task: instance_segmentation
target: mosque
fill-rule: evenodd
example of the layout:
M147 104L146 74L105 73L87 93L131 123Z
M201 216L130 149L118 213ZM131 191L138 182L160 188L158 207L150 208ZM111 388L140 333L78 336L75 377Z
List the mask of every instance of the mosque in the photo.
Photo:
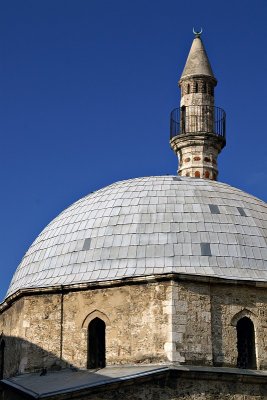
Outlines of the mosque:
M140 400L267 400L267 208L264 202L238 189L217 181L218 173L217 157L226 144L226 113L214 104L214 91L217 83L199 32L195 36L179 84L181 95L180 107L171 112L170 125L170 144L179 161L178 175L172 176L155 176L132 179L115 183L78 200L47 225L27 251L14 275L5 298L0 305L0 400L35 399Z

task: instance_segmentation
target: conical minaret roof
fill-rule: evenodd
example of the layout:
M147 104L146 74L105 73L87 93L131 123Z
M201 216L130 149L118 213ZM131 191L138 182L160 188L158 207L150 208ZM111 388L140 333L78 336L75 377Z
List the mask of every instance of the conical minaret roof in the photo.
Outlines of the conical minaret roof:
M194 39L189 53L187 59L183 72L180 79L183 80L190 77L197 76L208 76L216 81L205 49L202 41L199 34Z

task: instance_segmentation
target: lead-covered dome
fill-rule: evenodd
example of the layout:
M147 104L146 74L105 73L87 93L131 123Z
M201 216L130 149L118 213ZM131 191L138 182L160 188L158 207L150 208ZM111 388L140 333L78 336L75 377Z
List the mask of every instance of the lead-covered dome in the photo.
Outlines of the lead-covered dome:
M44 229L28 250L14 275L7 294L10 295L20 289L103 281L157 274L178 273L233 279L267 281L267 253L266 248L267 226L267 211L266 204L253 196L225 184L207 180L166 176L139 178L118 182L86 196L67 208Z

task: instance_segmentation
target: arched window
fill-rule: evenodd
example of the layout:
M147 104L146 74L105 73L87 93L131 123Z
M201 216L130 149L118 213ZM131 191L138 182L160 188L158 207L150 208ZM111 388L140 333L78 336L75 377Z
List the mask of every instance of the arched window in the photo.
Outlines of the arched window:
M4 369L4 357L5 341L2 339L0 339L0 380L3 379Z
M200 178L200 172L199 171L195 171L195 176L196 178Z
M187 87L187 94L190 94L190 84L188 84Z
M195 92L198 93L198 82L196 82L195 87Z
M203 84L203 93L207 93L207 86L205 82Z
M104 321L97 317L90 322L88 329L88 360L87 364L89 369L104 368L106 364L105 357L105 330L106 326Z
M255 341L255 336L254 327L253 323L249 317L243 317L238 321L236 326L237 332L237 348L238 352L237 363L237 367L240 368L256 369L256 364Z

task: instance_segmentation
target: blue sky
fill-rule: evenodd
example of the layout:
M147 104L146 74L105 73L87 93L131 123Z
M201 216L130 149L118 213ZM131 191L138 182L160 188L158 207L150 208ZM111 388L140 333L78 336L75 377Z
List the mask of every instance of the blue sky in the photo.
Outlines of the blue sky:
M227 146L219 158L219 179L267 201L266 173L267 159L266 151L267 139L266 75L267 67L266 32L267 4L266 0L234 0L227 2L205 1L149 0L2 0L0 4L0 170L2 193L0 200L1 219L0 230L1 255L0 278L0 299L4 297L11 277L26 250L44 227L61 211L77 199L115 181L138 176L176 174L177 161L169 146L169 112L179 105L180 95L177 84L193 39L192 28L204 27L202 37L218 82L216 93L216 104L227 111Z

